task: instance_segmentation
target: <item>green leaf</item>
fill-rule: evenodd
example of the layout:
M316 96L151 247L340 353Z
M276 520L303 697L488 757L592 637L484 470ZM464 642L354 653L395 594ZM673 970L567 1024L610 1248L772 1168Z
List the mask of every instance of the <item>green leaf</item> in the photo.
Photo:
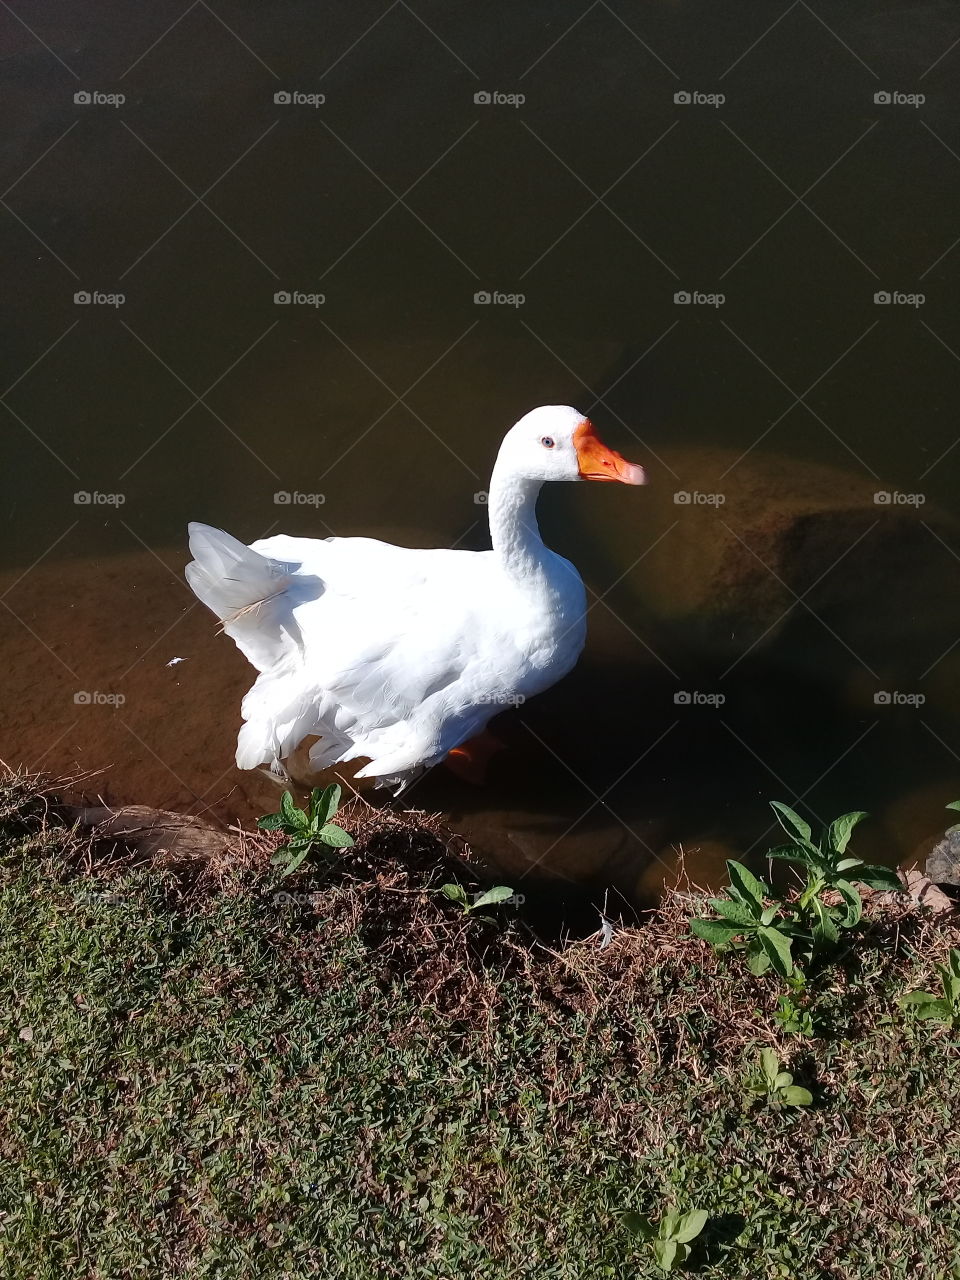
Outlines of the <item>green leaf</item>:
M767 971L771 964L770 959L766 951L761 948L756 950L752 950L748 957L748 967L751 973L755 976L760 976Z
M833 887L840 893L847 907L845 916L841 923L842 927L847 928L855 927L859 922L862 916L862 901L859 893L848 881L841 879L836 881Z
M751 928L756 926L758 919L757 914L751 910L747 904L729 899L718 899L710 898L708 903L719 915L734 923Z
M699 1236L703 1230L708 1219L708 1214L705 1210L696 1209L688 1212L681 1218L673 1238L680 1244L685 1244Z
M467 905L467 896L463 888L459 884L453 883L446 883L441 886L441 892L449 899L462 905Z
M758 930L759 940L770 960L771 965L781 977L787 977L793 972L793 962L791 952L792 939L774 927L765 926Z
M291 875L299 868L308 855L310 848L309 844L294 853L289 862L280 875L284 877ZM293 845L289 847L293 852Z
M723 921L718 921L703 919L690 920L690 929L692 933L716 947L726 944L734 937L743 932L742 927Z
M759 923L762 925L770 925L776 917L782 904L780 903L775 903L765 908L761 915Z
M904 887L895 871L887 867L865 864L858 867L850 879L864 884L873 889L897 892L904 892Z
M286 790L282 795L280 811L284 822L287 827L294 830L306 830L309 826L309 821L306 814L294 804L292 794Z
M319 839L328 846L336 848L347 848L354 846L354 838L336 823L326 823L318 832Z
M779 1072L776 1076L773 1082L774 1088L778 1089L782 1089L791 1085L793 1081L793 1075L788 1072Z
M808 1090L798 1086L791 1085L784 1088L780 1091L781 1100L786 1104L792 1106L807 1106L811 1104L813 1100L813 1094Z
M283 827L284 821L282 814L276 813L265 815L258 819L257 825L259 829L266 831L275 831Z
M285 846L273 855L270 861L271 865L277 866L286 864L289 860L289 854L288 847Z
M804 844L811 844L811 828L797 813L788 806L780 802L772 801L771 805L781 826L788 835L797 835Z
M338 811L342 790L338 784L332 784L323 789L315 788L311 793L311 818L316 827L322 827Z
M727 860L727 867L732 887L744 898L755 903L758 907L762 908L763 900L769 893L769 888L742 864L733 860Z
M656 1233L654 1228L648 1218L633 1210L623 1212L623 1222L628 1229L645 1240L650 1240L654 1238Z
M656 1239L652 1242L652 1248L655 1260L662 1270L670 1271L676 1258L678 1247L677 1242L671 1239L666 1240Z
M960 800L956 801L950 802L945 806L947 809L954 810L960 810Z
M768 851L766 856L769 858L783 860L806 866L810 861L809 856L804 853L798 852L797 846L793 845L789 846L782 846Z
M513 897L513 892L512 888L501 885L492 888L474 899L471 909L475 909L485 906L493 905L504 902Z
M916 1008L917 1016L922 1019L934 1019L946 1022L951 1022L953 1015L953 1009L951 1003L945 1000L939 999Z
M914 991L907 994L900 999L900 1004L905 1007L908 1006L920 1006L937 1002L939 998L933 993L921 991Z
M837 872L850 870L851 868L864 865L863 860L855 857L850 857L839 860L834 869Z
M681 1216L679 1212L674 1209L666 1211L661 1221L658 1234L661 1239L670 1239L674 1238Z
M869 815L863 811L855 811L843 815L835 819L830 825L828 832L828 841L831 848L841 854L846 850L854 828Z
M768 1081L772 1083L775 1079L779 1070L779 1059L778 1055L774 1049L768 1047L762 1049L760 1054L761 1064L764 1075Z
M815 917L817 930L823 941L829 945L837 944L839 937L839 931L830 911L818 898L814 898L811 904Z

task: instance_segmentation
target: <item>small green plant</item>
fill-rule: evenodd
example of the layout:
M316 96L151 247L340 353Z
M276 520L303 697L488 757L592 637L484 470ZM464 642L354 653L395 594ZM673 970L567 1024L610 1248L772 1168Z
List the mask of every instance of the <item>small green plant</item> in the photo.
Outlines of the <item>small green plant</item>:
M810 1091L793 1083L793 1074L780 1070L780 1061L776 1051L770 1048L765 1048L761 1050L759 1067L753 1071L747 1082L747 1093L748 1101L753 1102L760 1098L764 1099L769 1106L776 1110L786 1107L808 1106L812 1103L813 1097Z
M803 973L795 972L787 980L790 992L779 996L774 1018L784 1032L805 1036L813 1036L815 1032L814 1020L807 1004L807 980Z
M626 1211L623 1219L626 1226L648 1243L658 1266L665 1272L671 1271L675 1265L684 1263L690 1255L690 1243L701 1234L708 1220L707 1211L694 1209L682 1214L674 1210L667 1211L658 1224L654 1224L650 1219L634 1211Z
M862 900L854 880L876 889L897 890L903 888L894 870L866 863L845 853L854 827L867 815L862 812L846 813L832 822L818 844L814 843L810 826L784 803L771 802L778 820L791 842L770 851L767 856L801 866L806 880L798 894L788 901L774 898L769 887L738 862L727 861L730 882L725 897L707 900L720 919L692 920L691 931L718 948L730 946L747 953L750 970L758 975L771 968L782 978L790 978L796 970L830 952L839 942L841 930L855 929L862 917ZM828 902L826 894L836 896Z
M282 794L280 811L260 817L257 826L263 831L282 831L288 839L271 860L272 865L282 867L281 876L286 877L298 869L314 847L347 848L354 844L353 838L339 825L331 821L338 811L341 795L340 785L333 784L323 789L315 788L311 793L308 812L297 807L289 790Z
M853 880L872 888L897 892L903 889L895 870L867 863L846 853L854 828L868 815L862 811L854 811L840 816L831 823L818 844L814 843L810 826L785 804L770 802L779 822L791 843L770 851L768 856L802 866L807 878L797 905L810 929L814 950L827 949L838 941L838 928L853 928L862 917L862 900ZM840 908L827 908L819 896L826 890L837 891L844 905Z
M950 951L947 964L936 966L941 977L942 995L923 991L913 991L902 997L900 1002L903 1007L912 1008L918 1018L944 1023L955 1029L960 1029L960 949L955 948Z
M488 906L492 906L505 902L514 896L514 890L508 886L499 885L476 895L472 902L461 885L454 883L447 883L441 886L440 892L453 902L460 906L463 916L476 918L486 923L497 924L496 920L491 916L474 914L478 909Z
M691 931L716 947L730 946L746 952L750 970L758 976L772 966L781 977L788 977L793 971L792 945L793 923L784 912L783 904L777 900L767 905L771 892L768 886L739 862L728 860L726 864L730 880L726 898L709 898L708 903L721 918L717 920L699 919L691 921Z

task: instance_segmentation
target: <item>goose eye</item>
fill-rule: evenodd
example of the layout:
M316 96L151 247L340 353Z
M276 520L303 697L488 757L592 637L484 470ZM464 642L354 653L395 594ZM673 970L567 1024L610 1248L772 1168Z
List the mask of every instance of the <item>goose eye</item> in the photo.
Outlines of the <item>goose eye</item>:
M554 439L548 436L546 436L541 438L540 442L543 447L550 449L555 448L555 443Z

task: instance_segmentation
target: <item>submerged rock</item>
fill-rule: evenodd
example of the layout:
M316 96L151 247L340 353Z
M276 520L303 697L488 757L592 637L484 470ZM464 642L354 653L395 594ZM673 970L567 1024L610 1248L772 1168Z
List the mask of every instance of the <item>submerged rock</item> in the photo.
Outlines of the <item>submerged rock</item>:
M925 868L926 874L931 881L936 884L960 887L960 827L947 832L935 846L927 858Z

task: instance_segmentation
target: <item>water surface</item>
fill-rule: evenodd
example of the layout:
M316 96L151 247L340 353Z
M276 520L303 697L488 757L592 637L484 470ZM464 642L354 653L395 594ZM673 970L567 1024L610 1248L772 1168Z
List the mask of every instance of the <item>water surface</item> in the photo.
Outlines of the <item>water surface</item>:
M639 5L534 4L503 14L462 4L151 6L32 4L2 15L5 203L1 216L4 419L0 755L51 769L104 769L92 787L109 799L205 811L227 822L273 805L270 784L231 765L248 667L182 583L189 518L220 525L248 541L277 530L310 536L363 533L415 545L487 546L482 496L502 431L535 403L573 403L591 415L604 438L650 470L648 490L555 485L540 503L545 538L579 565L591 591L589 650L570 679L495 724L506 746L481 790L434 771L410 801L449 812L455 826L516 876L529 868L646 893L674 868L681 846L694 873L709 877L726 849L762 848L769 797L795 800L816 819L856 806L876 815L866 840L880 857L906 857L942 825L941 804L960 795L960 607L956 487L960 322L956 309L960 20L952 4L791 6L670 2ZM74 102L75 93L124 94L123 105ZM123 305L74 302L81 292L124 295ZM322 305L275 303L281 292L324 296ZM277 93L326 96L322 106L274 101ZM522 305L474 302L492 292L524 295ZM474 101L494 92L525 96L522 106ZM923 104L875 101L876 93L925 96ZM276 504L276 492L321 495L311 502ZM675 101L676 94L725 96L723 104ZM76 504L76 492L123 498ZM675 302L684 292L724 301Z

